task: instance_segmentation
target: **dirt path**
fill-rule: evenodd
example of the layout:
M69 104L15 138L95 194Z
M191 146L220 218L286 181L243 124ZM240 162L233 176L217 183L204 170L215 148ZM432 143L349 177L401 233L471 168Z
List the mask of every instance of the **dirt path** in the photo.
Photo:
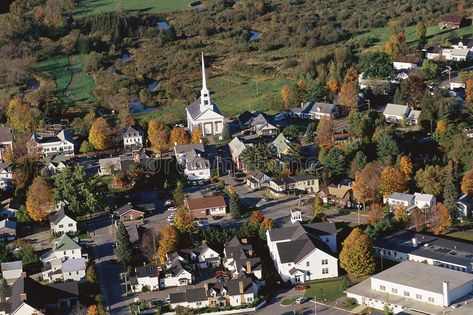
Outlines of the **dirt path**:
M75 102L80 100L74 96L72 92L75 88L77 85L78 80L79 82L79 75L80 70L78 68L77 59L73 57L76 57L74 56L68 56L68 59L72 75L70 83L69 83L64 92L64 95L68 98Z

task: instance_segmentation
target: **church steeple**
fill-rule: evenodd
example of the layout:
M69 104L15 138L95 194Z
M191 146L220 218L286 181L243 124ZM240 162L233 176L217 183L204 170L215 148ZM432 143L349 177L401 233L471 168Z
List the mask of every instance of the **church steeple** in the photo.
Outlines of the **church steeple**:
M202 52L202 81L201 98L201 102L200 107L201 111L203 111L209 108L213 110L213 106L210 99L210 93L208 89L207 88L206 76L205 71L205 67L204 56Z

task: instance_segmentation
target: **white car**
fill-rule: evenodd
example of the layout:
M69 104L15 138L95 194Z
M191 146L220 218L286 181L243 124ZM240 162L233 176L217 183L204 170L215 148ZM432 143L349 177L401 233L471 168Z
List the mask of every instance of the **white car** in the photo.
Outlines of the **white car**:
M175 207L169 207L168 210L169 211L173 212L177 210L177 208Z
M298 298L297 298L295 302L297 303L295 304L301 304L305 303L308 299L304 297L300 297Z
M165 206L172 206L173 202L171 199L169 199L165 201Z

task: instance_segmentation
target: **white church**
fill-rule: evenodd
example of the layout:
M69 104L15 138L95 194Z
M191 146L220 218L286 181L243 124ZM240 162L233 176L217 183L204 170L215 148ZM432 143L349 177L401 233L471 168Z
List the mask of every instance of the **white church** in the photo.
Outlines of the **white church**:
M205 71L204 57L202 53L202 83L201 96L193 102L186 108L187 120L187 126L190 131L199 126L201 127L203 136L208 136L221 135L223 130L224 117L217 106L211 102L210 93L207 86Z

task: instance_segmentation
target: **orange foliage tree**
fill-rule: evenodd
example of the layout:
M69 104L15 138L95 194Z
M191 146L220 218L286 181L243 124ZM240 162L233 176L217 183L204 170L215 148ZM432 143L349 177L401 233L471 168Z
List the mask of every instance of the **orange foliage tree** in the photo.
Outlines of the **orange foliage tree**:
M468 171L464 174L464 175L461 182L461 189L462 193L472 195L473 193L473 169L472 169Z
M169 148L166 130L165 126L159 122L155 119L151 119L148 123L148 138L151 144L152 149L154 153L161 153L165 151Z
M377 161L374 162L368 163L362 171L356 172L355 177L355 181L353 185L353 192L356 199L363 204L364 209L366 209L366 202L375 202L378 197L378 190L380 182L381 173L383 169L383 167L381 163Z
M340 87L339 83L338 81L334 79L330 79L329 81L328 79L326 86L327 84L327 89L331 92L335 94L336 93L337 93Z
M444 234L446 230L450 227L451 227L452 222L448 207L441 203L439 203L431 210L430 215L430 219L431 229L432 231L435 235Z
M196 126L198 127L193 128L191 136L191 143L196 144L200 143L202 138L202 128L200 126Z
M189 137L185 129L181 127L175 126L172 130L170 134L169 141L169 143L172 147L176 144L188 144L189 142Z
M97 150L104 150L108 148L110 144L110 139L112 132L107 122L103 117L99 117L93 123L89 132L89 143Z
M382 170L380 181L380 185L379 189L381 194L386 197L390 195L394 192L404 192L406 189L406 180L404 172L397 168L388 166Z
M340 89L339 98L339 103L347 107L352 111L356 111L357 109L357 91L356 87L354 83L343 83Z
M46 219L48 215L53 209L52 197L52 193L50 188L46 182L42 177L38 176L33 181L29 188L26 203L26 207L27 211L31 218L35 221L42 221Z
M370 224L373 224L382 220L383 220L384 216L383 213L383 209L382 205L378 204L372 204L370 208L370 212L368 220Z
M401 170L405 175L408 179L409 178L412 176L413 170L413 166L411 158L408 156L402 156L400 159L399 165Z

